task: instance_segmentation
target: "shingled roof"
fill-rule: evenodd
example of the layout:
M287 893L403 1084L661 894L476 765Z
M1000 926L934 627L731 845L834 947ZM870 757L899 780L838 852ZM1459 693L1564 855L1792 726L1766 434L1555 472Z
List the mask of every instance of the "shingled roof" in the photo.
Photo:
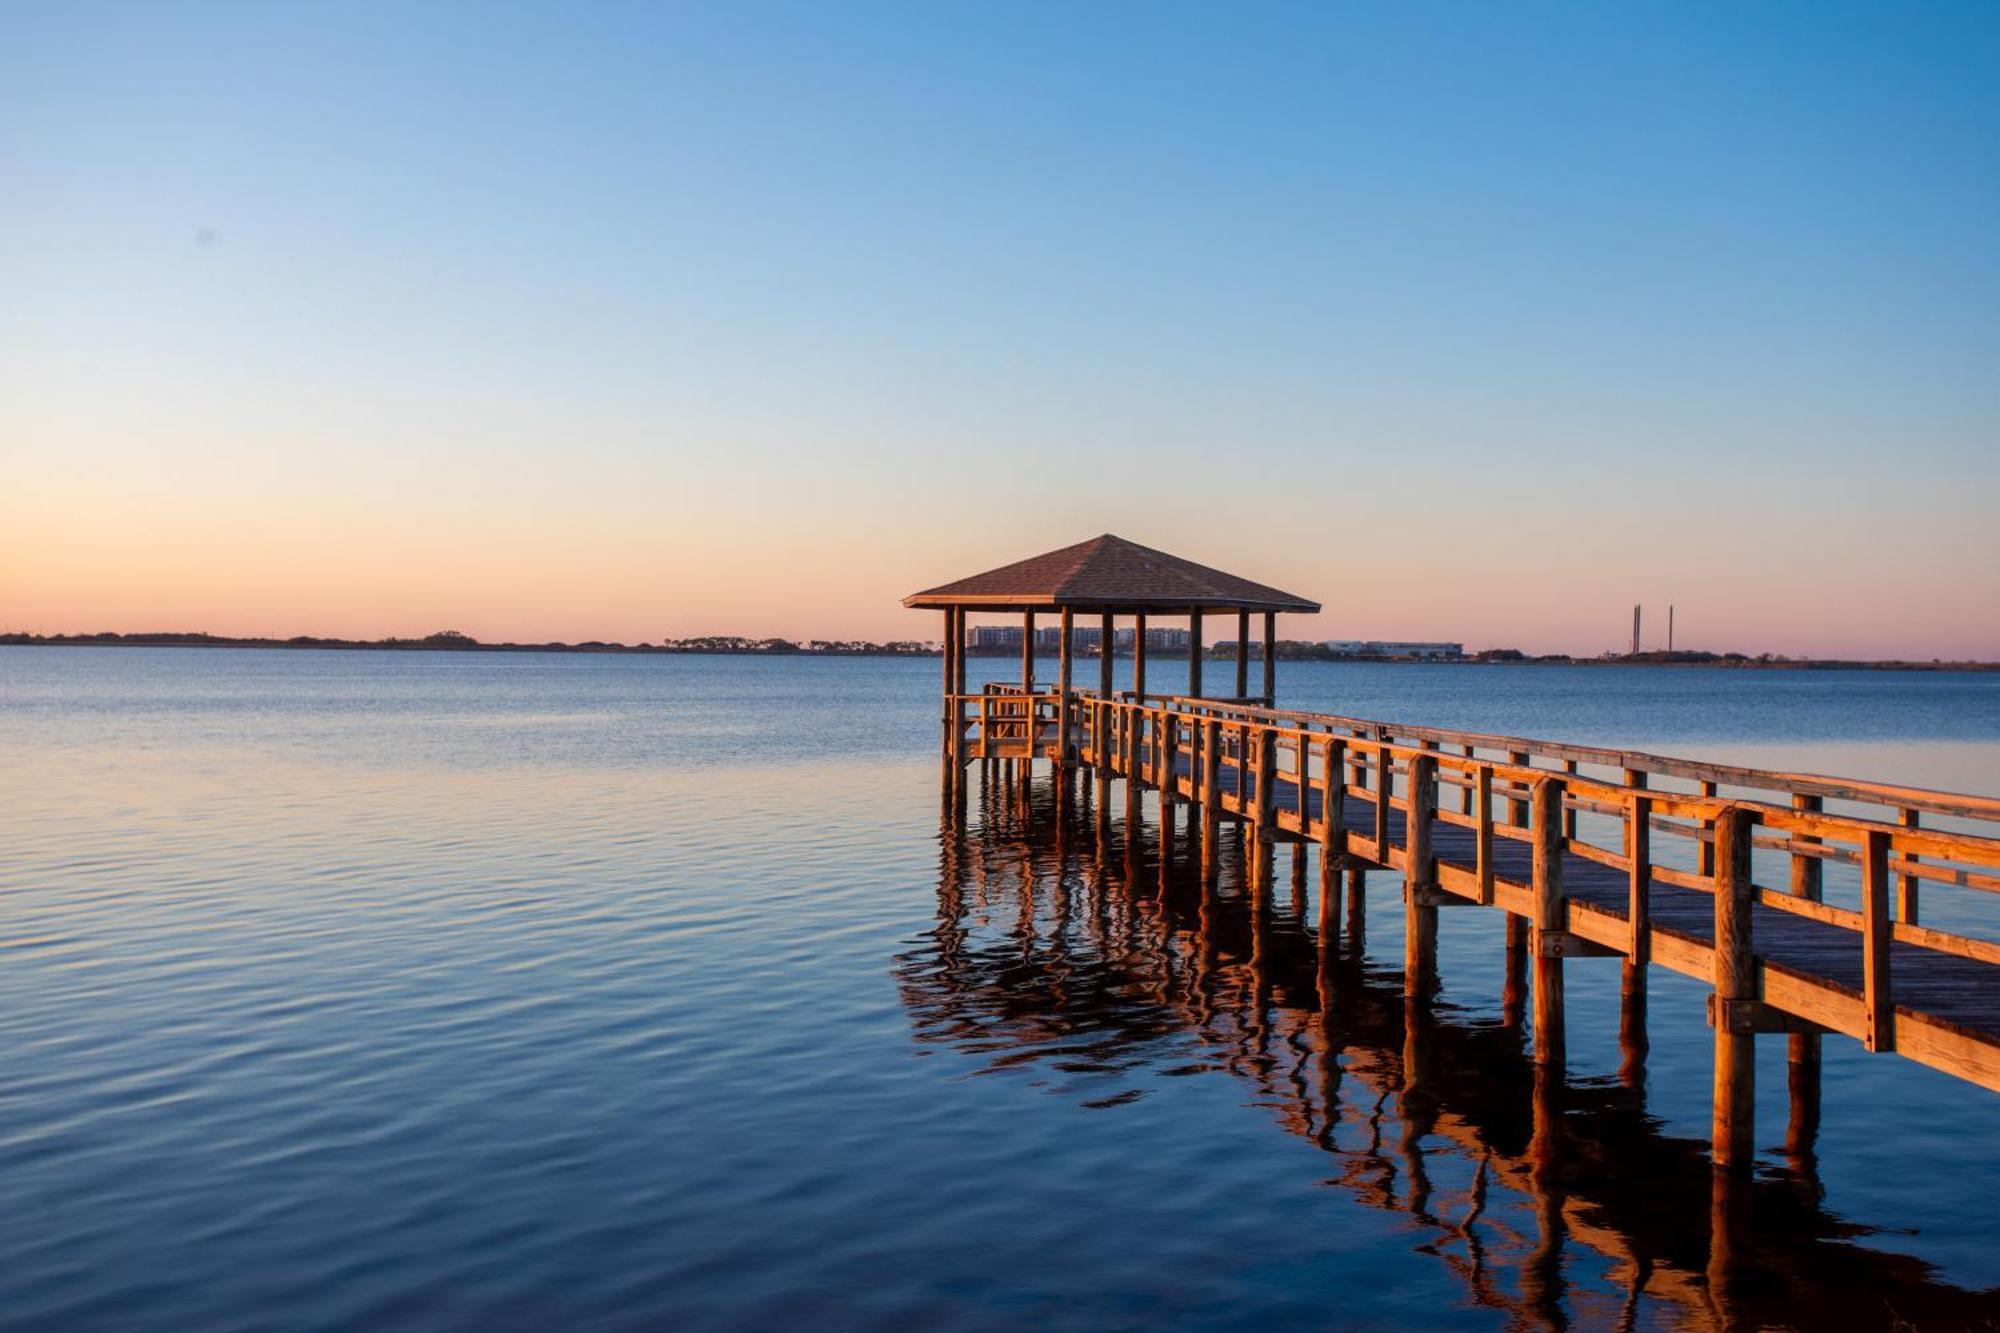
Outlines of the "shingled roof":
M1062 608L1106 612L1201 610L1319 612L1319 603L1108 534L911 595L902 601L907 608L966 607L993 611Z

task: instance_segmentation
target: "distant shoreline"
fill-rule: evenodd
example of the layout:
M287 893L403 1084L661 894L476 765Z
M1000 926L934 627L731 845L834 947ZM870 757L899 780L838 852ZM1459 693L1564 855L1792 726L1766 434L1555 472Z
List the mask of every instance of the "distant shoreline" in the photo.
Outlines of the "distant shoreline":
M0 633L0 646L267 649L396 652L547 653L642 655L869 657L939 657L942 650L934 643L911 641L756 640L719 637L635 644L605 641L526 643L488 643L448 631L418 639L357 640L301 636L285 639L218 636L198 633L52 635ZM1750 670L1935 671L2000 672L2000 662L1818 659L1699 653L1647 653L1605 657L1535 656L1504 649L1451 661L1335 654L1319 644L1280 640L1275 656L1284 661L1317 660L1397 666L1418 665L1444 666L1539 665L1610 667L1638 666ZM1234 660L1234 643L1210 645L1204 660ZM968 656L1018 660L1017 652L968 650ZM1186 660L1188 653L1154 650L1147 653L1152 660ZM1078 654L1079 660L1096 660L1096 653Z

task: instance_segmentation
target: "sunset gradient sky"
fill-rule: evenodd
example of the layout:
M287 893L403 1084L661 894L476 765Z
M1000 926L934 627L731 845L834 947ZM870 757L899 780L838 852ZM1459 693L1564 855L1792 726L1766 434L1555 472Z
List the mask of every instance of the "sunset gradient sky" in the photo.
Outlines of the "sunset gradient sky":
M1622 644L1637 600L1657 638L1675 601L1683 646L1832 655L2000 658L2000 6L1980 5L638 5L94 5L9 5L0 43L0 630L145 630L647 640L704 633L930 638L938 617L897 607L912 590L1109 530L1324 600L1290 635L1430 638L1592 652Z

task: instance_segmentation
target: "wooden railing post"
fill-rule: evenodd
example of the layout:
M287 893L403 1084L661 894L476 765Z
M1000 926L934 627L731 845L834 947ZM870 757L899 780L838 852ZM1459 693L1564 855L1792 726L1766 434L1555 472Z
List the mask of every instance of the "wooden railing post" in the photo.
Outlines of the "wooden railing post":
M1713 877L1716 872L1716 851L1714 842L1715 831L1712 825L1703 831L1707 834L1698 844L1698 873L1704 877ZM1714 798L1718 793L1717 783L1703 780L1700 784L1700 794L1705 798Z
M1648 779L1645 771L1628 769L1625 774L1626 785L1636 793L1630 797L1625 828L1625 851L1629 864L1628 899L1628 925L1630 931L1626 961L1641 969L1650 962L1651 932L1650 928L1651 840L1652 798L1643 794Z
M1564 810L1563 823L1564 838L1573 839L1577 836L1577 823L1578 811L1573 807L1569 807ZM1579 766L1575 759L1564 760L1564 773L1571 778L1577 775Z
M1751 812L1740 805L1724 807L1713 820L1715 839L1713 981L1716 999L1712 1012L1715 1035L1712 1154L1716 1167L1747 1171L1754 1158L1755 1035L1751 1011L1758 996L1752 936Z
M1220 816L1221 723L1212 717L1202 722L1202 872L1205 880L1212 880L1216 870Z
M1562 887L1562 818L1564 785L1560 777L1539 777L1530 789L1533 905L1530 939L1534 970L1533 1019L1535 1064L1560 1068L1566 1062L1562 938L1567 926L1567 906Z
M1888 855L1890 836L1885 830L1869 830L1864 833L1861 846L1865 1032L1864 1043L1870 1051L1894 1051L1896 1037L1894 1004L1890 972L1891 929L1890 925Z
M1056 712L1057 723L1055 764L1059 771L1067 768L1070 763L1069 730L1072 680L1072 641L1074 637L1073 611L1065 606L1060 613L1060 637L1058 672L1058 698Z
M1178 718L1171 709L1163 708L1159 715L1160 735L1159 739L1158 786L1161 793L1161 820L1164 828L1171 833L1174 806L1178 803Z
M1468 784L1460 787L1460 803L1459 810L1461 814L1472 814L1474 810L1474 790L1468 781ZM1475 754L1475 747L1468 744L1460 747L1464 758L1471 759Z
M1320 899L1318 925L1318 942L1321 950L1331 950L1336 945L1339 919L1338 896L1338 870L1344 858L1345 840L1343 821L1345 792L1344 773L1345 746L1343 741L1329 735L1325 744L1322 779L1322 821L1320 841Z
M1387 741L1386 731L1377 728L1376 741L1374 835L1376 864L1387 867L1389 861L1389 819L1393 790L1393 759Z
M1272 841L1276 812L1276 730L1268 726L1261 726L1256 729L1256 767L1254 802L1256 830L1261 841L1268 843Z
M1786 1151L1794 1169L1803 1177L1809 1177L1819 1119L1822 1060L1822 1036L1816 1032L1796 1032L1788 1035L1788 1116ZM1790 890L1793 895L1813 902L1823 898L1823 864L1818 856L1794 853L1790 859ZM1793 809L1814 815L1823 811L1823 797L1796 793L1792 801ZM1795 846L1819 846L1823 840L1815 834L1794 831L1790 838Z
M1495 900L1495 880L1493 860L1493 820L1492 767L1482 763L1476 770L1469 791L1473 794L1476 819L1475 838L1475 872L1478 888L1478 900L1483 905L1492 905Z
M1437 907L1428 897L1435 892L1436 876L1432 845L1432 825L1436 799L1436 760L1425 753L1409 758L1406 775L1406 824L1404 876L1406 916L1405 996L1417 998L1429 995L1436 968Z
M1913 874L1902 874L1898 880L1896 920L1909 924L1918 924L1918 897L1919 879ZM1917 829L1920 825L1919 811L1913 808L1903 808L1900 813L1900 824L1904 829ZM1918 859L1916 853L1905 849L1898 852L1898 862L1913 863Z

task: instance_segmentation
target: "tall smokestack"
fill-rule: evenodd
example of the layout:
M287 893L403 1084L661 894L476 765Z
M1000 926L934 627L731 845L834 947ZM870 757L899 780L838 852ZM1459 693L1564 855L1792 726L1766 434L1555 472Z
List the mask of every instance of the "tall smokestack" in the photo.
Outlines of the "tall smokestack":
M1634 656L1638 655L1640 651L1641 627L1641 605L1635 605L1633 612L1633 622L1630 653Z
M1671 654L1674 647L1674 606L1670 603L1667 642L1667 650Z

